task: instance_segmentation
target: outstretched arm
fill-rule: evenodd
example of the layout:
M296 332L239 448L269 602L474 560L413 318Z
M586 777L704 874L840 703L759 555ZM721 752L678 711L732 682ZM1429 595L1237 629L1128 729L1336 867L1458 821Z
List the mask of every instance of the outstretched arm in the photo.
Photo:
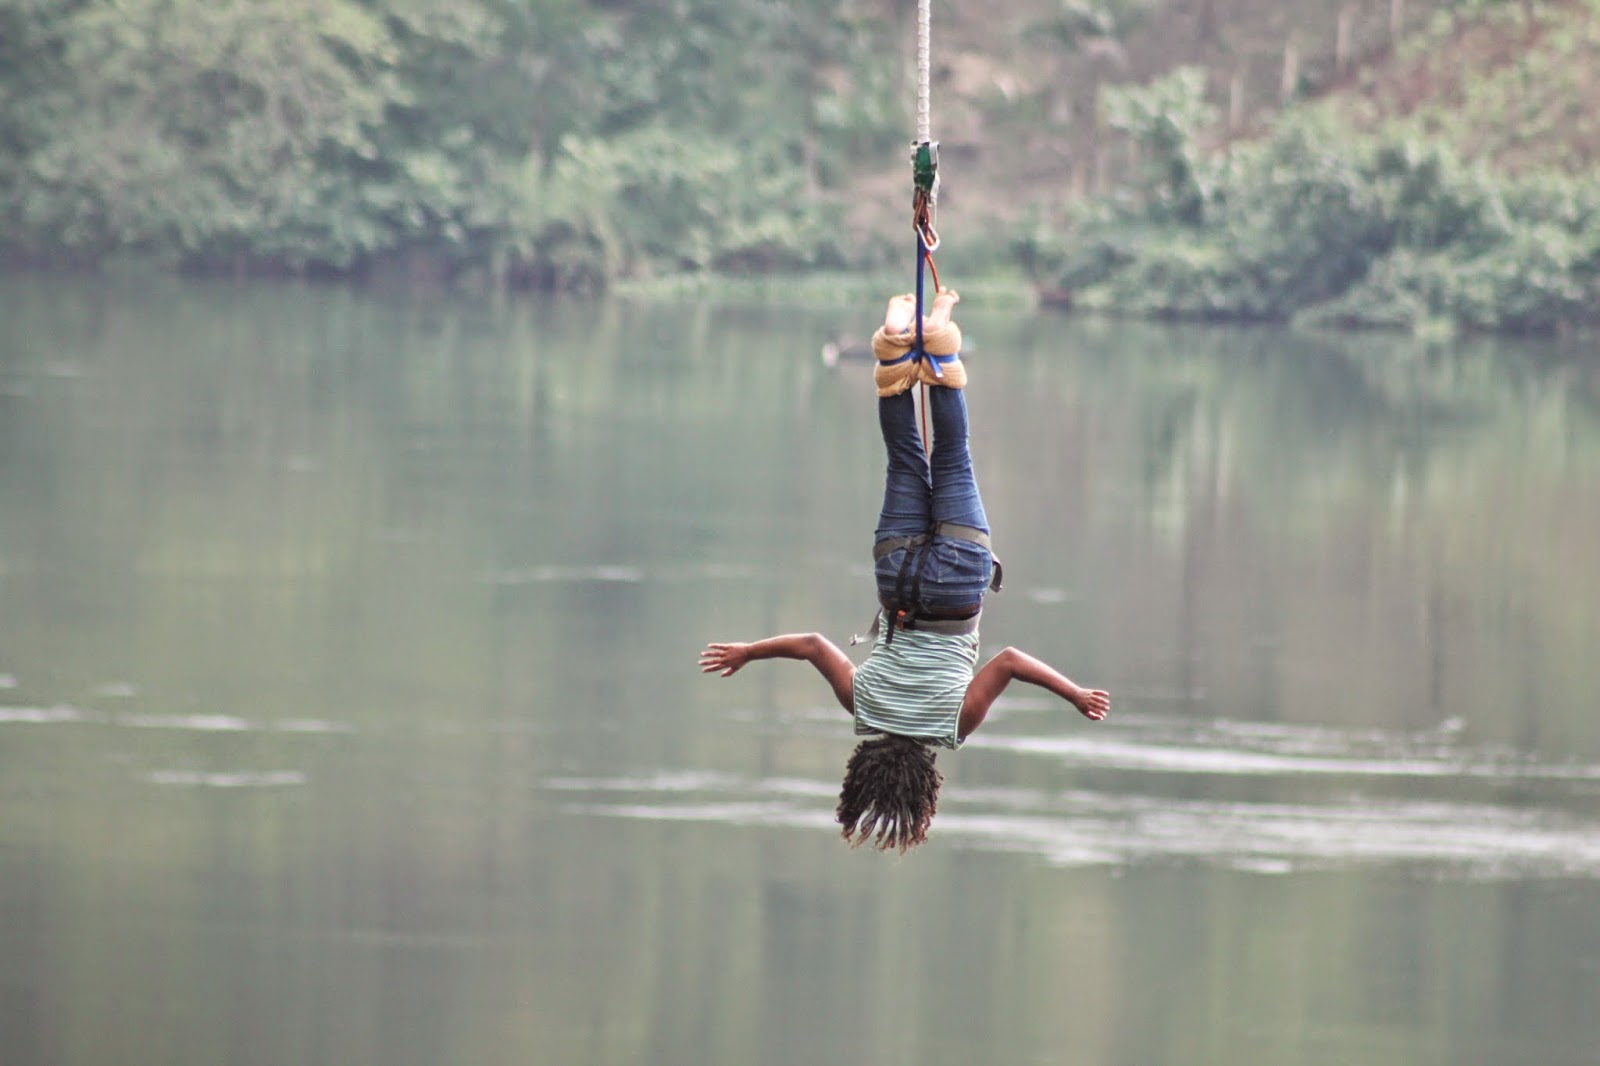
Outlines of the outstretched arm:
M976 672L968 688L960 713L959 734L963 739L980 726L993 703L1012 680L1018 680L1042 687L1073 704L1086 718L1096 721L1103 719L1110 709L1110 698L1108 692L1083 688L1044 662L1013 647L1006 647Z
M845 710L853 714L853 677L856 667L839 647L819 633L779 635L750 643L710 643L700 654L699 665L703 673L718 673L723 677L731 676L749 662L758 659L785 658L810 662L828 682L838 700Z

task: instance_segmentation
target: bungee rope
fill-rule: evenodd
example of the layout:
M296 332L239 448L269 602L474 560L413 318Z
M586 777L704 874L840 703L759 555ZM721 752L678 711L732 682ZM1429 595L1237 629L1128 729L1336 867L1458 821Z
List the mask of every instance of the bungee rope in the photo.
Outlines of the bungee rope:
M939 239L934 223L938 186L938 144L931 140L931 0L919 0L917 27L917 75L916 138L912 145L913 192L912 205L912 223L917 239L916 331L918 351L923 348L924 264L932 268L932 252L939 247ZM938 287L936 267L933 271L936 294Z
M919 0L917 54L918 77L916 115L916 136L912 146L913 182L913 224L927 253L937 249L939 241L933 222L938 186L937 159L938 143L931 140L931 0Z
M926 354L924 332L924 264L932 272L935 294L939 292L938 277L932 254L941 243L934 223L938 186L938 144L931 140L931 0L919 0L917 27L917 73L916 138L912 146L913 192L912 203L912 222L917 242L915 302L916 353L920 357ZM925 452L931 456L928 422L927 386L924 382L922 394L922 436ZM943 378L939 359L930 359L935 375Z
M917 55L918 80L916 110L917 139L911 145L912 179L912 226L916 240L916 289L910 296L912 325L903 332L891 332L887 325L874 334L872 346L877 362L875 377L880 396L891 396L923 383L923 439L925 448L932 451L927 426L927 385L939 385L959 389L965 386L966 374L960 358L962 336L956 324L943 315L931 325L923 320L929 301L925 281L930 274L934 285L934 311L938 312L938 297L943 292L933 254L941 242L934 224L938 189L938 144L931 139L930 90L931 77L930 20L931 0L919 0Z

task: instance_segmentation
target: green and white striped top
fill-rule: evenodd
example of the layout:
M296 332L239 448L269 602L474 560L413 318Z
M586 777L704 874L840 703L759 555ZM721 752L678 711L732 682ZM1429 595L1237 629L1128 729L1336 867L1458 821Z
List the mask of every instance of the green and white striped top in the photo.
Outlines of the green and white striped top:
M975 670L979 646L978 632L953 636L915 629L895 630L892 644L886 640L889 631L886 618L880 620L880 632L869 657L855 671L853 686L855 729L856 734L888 733L923 738L946 748L959 748L959 712Z

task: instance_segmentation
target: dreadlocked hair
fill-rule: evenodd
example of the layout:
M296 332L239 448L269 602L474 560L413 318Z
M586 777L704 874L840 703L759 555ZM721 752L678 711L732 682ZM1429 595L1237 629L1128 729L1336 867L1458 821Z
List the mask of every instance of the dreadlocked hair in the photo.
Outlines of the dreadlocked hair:
M843 837L853 848L869 842L880 851L895 849L902 853L926 840L928 827L935 813L938 794L944 779L936 767L933 747L915 738L886 734L862 741L849 758L836 813Z

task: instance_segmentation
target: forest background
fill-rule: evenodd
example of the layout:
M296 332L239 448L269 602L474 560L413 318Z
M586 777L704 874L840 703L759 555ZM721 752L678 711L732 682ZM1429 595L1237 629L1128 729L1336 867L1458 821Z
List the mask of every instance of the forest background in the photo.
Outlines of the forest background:
M575 291L860 276L907 266L916 0L0 0L0 254L10 266L292 275ZM1059 304L1139 315L1438 331L1563 332L1600 326L1600 0L1016 0L1002 5L935 0L932 135L941 142L941 208L961 229L945 250L965 277Z

